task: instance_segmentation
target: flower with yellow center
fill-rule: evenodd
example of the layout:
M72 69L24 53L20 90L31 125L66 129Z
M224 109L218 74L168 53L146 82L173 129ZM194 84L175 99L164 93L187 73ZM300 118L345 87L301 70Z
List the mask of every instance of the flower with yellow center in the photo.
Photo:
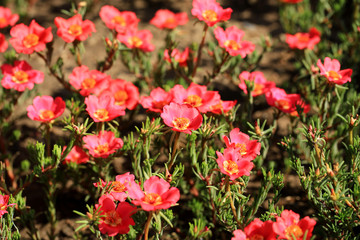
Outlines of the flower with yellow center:
M7 23L7 22L6 18L2 17L0 17L0 25L6 25Z
M29 81L29 77L27 73L25 71L19 70L20 71L16 71L13 76L12 75L11 81L18 84L23 84L28 82Z
M109 152L109 147L108 143L104 143L106 144L96 146L94 150L95 153L98 154L107 154L105 153Z
M68 30L68 33L74 36L78 36L82 34L83 32L82 28L81 26L77 24L74 24L70 26Z
M152 205L156 205L154 206L162 204L162 199L160 195L156 193L148 193L146 194L145 195L145 196L143 200L144 202L149 204Z
M202 98L197 95L189 95L184 101L185 104L188 104L192 106L193 107L200 107L202 104Z
M295 36L298 40L300 42L305 43L309 42L310 38L308 34L296 33Z
M118 15L119 16L115 16L114 19L113 17L111 21L116 24L121 26L124 27L126 26L126 22L124 18L122 16Z
M106 212L105 215L104 223L110 226L115 227L121 224L122 220L121 215L120 217L119 213L114 210L113 210Z
M224 42L224 46L233 50L237 50L241 49L241 45L239 45L236 41L232 40L227 40Z
M94 117L100 121L107 121L109 118L109 112L105 109L97 109L94 114Z
M242 156L247 154L247 149L245 144L241 143L236 143L235 146L238 150L239 152Z
M94 88L94 87L96 84L96 80L93 78L87 78L83 80L81 84L82 88L85 89L89 89Z
M282 99L280 100L275 101L275 106L279 108L281 108L285 110L289 110L291 107L291 105L289 101L283 100Z
M175 118L172 122L174 126L174 128L175 128L182 131L187 129L190 124L190 119L182 117L177 117L179 118Z
M331 78L335 81L337 81L341 79L341 76L338 72L330 70L331 71L326 72L326 74L327 78Z
M35 35L37 34L30 33L32 34L28 34L23 40L23 44L26 48L30 48L36 46L39 42L39 36Z
M40 119L45 120L50 120L54 118L55 116L54 112L51 110L43 109L39 111L40 113L39 115Z
M126 91L122 90L120 90L116 92L114 96L115 100L115 104L118 105L124 105L127 99L128 99L128 95Z
M202 13L202 17L203 17L205 21L214 22L218 20L218 16L216 12L210 9L206 10L205 9Z
M129 38L128 41L129 45L134 46L136 48L138 48L142 46L143 45L143 41L138 37L137 36L133 36Z
M118 181L113 181L111 185L112 188L111 189L112 192L117 192L122 193L120 192L124 192L128 189L125 186L125 185Z
M239 173L239 169L238 166L234 161L230 160L225 160L223 163L224 170L228 173L230 174L228 175L233 175Z
M302 237L303 236L303 232L301 228L297 225L296 226L295 224L290 226L285 229L285 234L288 240L290 240L294 239L295 236L295 239L298 239Z

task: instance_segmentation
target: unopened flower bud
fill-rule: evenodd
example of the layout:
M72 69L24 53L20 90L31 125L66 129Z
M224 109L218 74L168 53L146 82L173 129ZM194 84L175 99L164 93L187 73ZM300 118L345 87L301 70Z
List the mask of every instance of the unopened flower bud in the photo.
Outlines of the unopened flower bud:
M315 176L316 174L317 178L320 174L320 169L318 167L315 172Z
M256 121L255 123L255 132L257 135L261 137L262 135L261 129L260 128L258 124L257 123Z
M331 188L331 193L330 198L334 201L338 200L337 199L337 196L333 188Z
M357 115L356 115L354 119L352 115L350 118L350 125L351 127L355 127L359 124L355 122L357 121L359 117L357 113Z
M87 2L85 1L81 1L80 3L79 1L78 8L86 7L87 6Z
M326 171L327 169L327 173L330 177L334 177L334 173L331 168L330 168L328 164L326 164L326 169L327 167Z
M106 42L107 47L111 47L112 45L112 43L110 39L106 37L105 40L105 44Z
M311 65L311 72L314 74L318 74L319 72L319 68L314 65Z

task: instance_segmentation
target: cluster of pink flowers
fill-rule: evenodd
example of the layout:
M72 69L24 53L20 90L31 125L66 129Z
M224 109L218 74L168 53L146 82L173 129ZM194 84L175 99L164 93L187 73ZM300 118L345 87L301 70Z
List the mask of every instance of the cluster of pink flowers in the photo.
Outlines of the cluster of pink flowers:
M234 236L231 240L240 240L255 239L274 240L278 239L295 240L301 240L305 239L307 240L311 239L313 229L316 224L316 220L307 217L300 219L300 215L290 210L284 210L281 214L281 216L277 216L275 222L270 220L263 222L259 219L254 219L248 226L244 228L244 231L240 230L236 230L233 232Z
M162 209L167 209L176 204L180 198L180 193L179 189L170 186L170 184L163 179L156 176L152 176L143 183L143 191L140 186L135 180L135 175L128 173L117 175L114 181L107 182L103 181L94 184L94 186L108 189L106 193L99 198L99 203L94 206L101 211L98 213L103 217L100 217L99 229L102 233L110 236L114 236L118 234L125 234L129 232L129 225L135 225L135 223L131 216L140 210L149 211L154 211ZM131 203L125 201L129 199ZM140 209L136 207L140 205Z

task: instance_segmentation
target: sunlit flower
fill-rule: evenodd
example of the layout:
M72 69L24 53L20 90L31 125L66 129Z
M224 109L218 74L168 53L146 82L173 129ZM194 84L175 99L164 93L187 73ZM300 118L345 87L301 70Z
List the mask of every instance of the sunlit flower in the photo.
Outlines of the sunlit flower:
M217 161L219 167L221 172L224 174L229 176L231 181L232 180L236 180L235 179L245 175L245 176L249 176L252 169L254 165L251 161L247 159L242 157L238 150L234 148L226 148L223 154L217 151L216 153L218 157L216 161Z
M139 21L141 20L137 18L137 17L135 13L130 11L124 11L120 12L118 9L113 6L108 5L104 5L101 9L99 13L100 17L105 24L109 29L115 29L118 33L122 34L126 32L127 30L132 29L136 29Z
M152 176L144 182L144 192L142 197L138 200L134 200L131 202L135 205L140 205L143 210L148 211L152 211L160 209L167 209L174 205L179 201L180 197L180 190L175 187L170 187L169 183L163 179L156 176Z
M114 133L110 131L102 131L97 135L88 135L83 137L83 140L85 144L84 147L85 148L89 150L90 155L96 158L106 158L111 154L115 153L118 149L121 149L123 145L123 141L119 138L116 138Z
M340 64L338 60L336 59L330 59L329 57L325 57L323 65L320 59L318 59L317 64L320 70L320 75L325 76L328 81L331 84L336 84L341 85L347 82L351 82L352 69L348 69L340 70Z
M230 101L225 101L219 100L219 102L217 104L210 106L210 112L220 115L221 114L225 114L231 110L236 105L237 101L238 100Z
M80 164L85 163L89 161L89 157L80 146L75 145L68 154L65 158L63 163L65 164L66 163L75 162L73 163ZM65 145L63 148L63 152L65 151L67 147Z
M16 205L14 204L8 204L9 199L9 195L1 195L0 193L0 219L5 213L9 213L5 210L10 206Z
M170 62L173 60L178 63L179 63L180 66L185 67L187 66L187 62L189 55L189 49L188 47L182 52L181 52L177 49L176 48L171 51L171 54L169 54L169 50L167 49L165 49L164 54L164 59L169 62Z
M313 229L316 224L315 220L310 218L307 216L300 220L300 215L290 210L284 210L281 214L281 216L276 218L276 222L273 223L273 229L276 234L279 235L278 239L297 240L303 240L305 235L306 236L305 240L309 240L312 236Z
M44 74L39 71L31 69L33 68L25 61L15 61L14 65L6 64L2 64L1 68L3 76L1 83L4 88L9 89L14 89L21 92L25 91L27 89L32 89L34 86L34 84L39 84L43 82L44 78Z
M152 37L153 37L152 33L148 30L130 30L128 31L127 31L123 34L119 34L118 33L117 38L121 43L125 44L128 48L133 49L139 49L143 51L144 52L150 52L154 50L155 48L153 44L151 42Z
M85 98L85 103L87 106L86 110L90 116L94 121L95 122L105 122L110 121L117 117L124 115L125 115L125 106L115 104L115 98L107 95L100 96L98 97L93 95L89 95L89 96Z
M56 97L55 100L50 96L36 96L33 101L33 105L28 106L27 109L27 114L30 119L43 122L49 122L62 115L65 110L65 103L62 99L61 97Z
M57 35L63 39L66 42L71 43L69 42L74 42L75 40L82 41L86 40L92 33L96 31L94 23L89 20L82 20L82 16L79 14L77 14L72 17L68 19L65 19L60 17L56 17L54 21L58 29L57 31Z
M316 28L312 27L309 31L308 33L304 33L300 32L293 35L290 34L286 34L286 43L288 44L290 48L295 49L313 49L315 45L319 43L320 41L320 33Z
M203 21L210 27L221 21L225 21L229 20L231 16L232 10L231 8L224 9L220 6L221 5L215 1L217 0L193 0L192 4L193 8L191 11L192 15L196 17L201 21Z
M17 14L12 14L11 10L8 8L0 6L0 28L4 28L10 25L11 26L13 26L19 19L19 15Z
M304 1L302 0L279 0L284 3L294 4Z
M114 202L112 197L108 195L102 195L99 200L99 204L95 204L95 208L100 210L99 214L104 216L100 218L99 225L99 229L102 234L106 234L109 236L115 236L118 234L127 234L130 230L129 225L135 225L134 221L131 217L136 211L136 207L132 206L126 202L120 202L117 206Z
M246 235L247 239L252 239L273 240L277 240L276 235L273 230L273 224L274 222L270 220L263 222L260 219L256 218L249 225L245 227L244 231Z
M191 134L192 130L196 130L201 126L203 118L199 111L195 108L184 104L178 104L173 102L168 105L164 106L161 116L165 124L170 127L175 131L182 132L189 134Z
M0 53L2 53L6 51L8 47L8 44L4 35L0 33Z
M232 56L235 56L240 55L243 59L247 55L251 53L255 50L255 45L252 43L248 41L243 41L242 39L244 35L244 32L236 27L237 26L231 26L233 27L226 28L225 31L221 27L217 27L214 31L215 37L218 40L220 47L225 48L228 53Z
M167 105L171 102L173 98L172 94L159 87L156 88L150 92L150 96L142 96L140 99L140 103L144 108L149 110L149 111L162 113L163 111L163 107Z
M27 26L21 23L11 28L10 33L12 37L9 41L14 48L16 52L20 53L29 54L33 53L34 51L37 52L44 50L46 46L46 43L53 41L53 36L51 32L51 27L46 29L42 27L34 20L32 20L29 26Z
M177 27L179 25L185 25L188 21L188 17L186 13L185 12L179 13L174 13L171 11L167 9L161 9L156 12L154 17L150 20L150 24L152 24L161 29L173 29Z
M239 77L240 81L239 88L243 90L245 94L248 94L247 86L245 81L249 81L254 83L253 91L251 93L253 97L257 96L262 95L269 91L272 88L276 86L274 82L268 81L266 79L263 73L259 71L250 72L246 71L244 71L240 73Z

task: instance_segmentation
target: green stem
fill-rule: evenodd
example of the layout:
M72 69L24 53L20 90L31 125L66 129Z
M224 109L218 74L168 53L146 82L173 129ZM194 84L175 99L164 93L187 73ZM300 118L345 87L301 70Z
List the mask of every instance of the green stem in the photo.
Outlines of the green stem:
M202 48L203 48L205 42L206 34L208 29L208 25L206 24L205 23L203 31L202 40L200 45L198 49L197 55L197 59L195 65L195 66L192 73L192 79L196 74L196 73L199 63L201 59Z
M49 158L51 155L51 136L50 138L51 134L50 136L51 127L49 123L46 123L46 137L45 135L46 143L46 153Z
M225 188L228 195L230 199L230 204L232 212L237 223L240 229L241 227L241 223L238 218L236 210L232 196L230 185L229 176L227 175L225 179L226 187L227 188Z
M175 159L175 157L178 145L179 135L180 137L180 132L175 132L175 137L172 151L171 160L168 166L168 170L170 171L174 163Z

